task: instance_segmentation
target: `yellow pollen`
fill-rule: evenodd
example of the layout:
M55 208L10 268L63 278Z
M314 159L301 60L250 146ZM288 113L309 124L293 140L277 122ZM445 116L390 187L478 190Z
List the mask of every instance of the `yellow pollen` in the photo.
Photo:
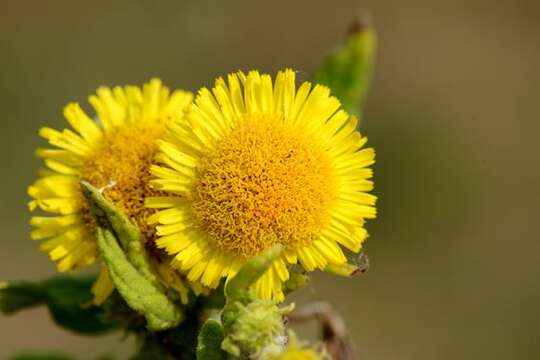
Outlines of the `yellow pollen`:
M127 215L134 223L138 225L146 239L148 244L152 242L156 236L154 228L147 224L146 218L154 211L144 206L144 199L149 196L160 196L161 193L151 188L149 182L151 175L149 170L157 149L156 142L163 129L163 124L154 122L147 122L138 124L121 126L114 130L106 133L96 150L83 166L83 178L96 187L104 189L104 196Z
M250 257L278 242L292 249L309 243L316 235L319 229L329 221L329 207L335 196L335 187L331 161L316 141L303 134L301 130L291 128L278 121L267 119L252 119L245 122L216 144L214 150L203 156L197 168L197 174L193 194L193 207L198 226L211 237L222 250L239 256Z

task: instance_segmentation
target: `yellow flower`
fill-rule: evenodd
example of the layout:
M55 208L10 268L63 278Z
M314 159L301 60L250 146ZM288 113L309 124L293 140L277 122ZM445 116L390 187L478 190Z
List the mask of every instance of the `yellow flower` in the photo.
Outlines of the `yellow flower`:
M166 192L167 196L148 198L146 203L149 208L161 210L149 218L150 223L157 223L157 245L173 256L172 265L186 274L189 281L197 281L214 289L223 277L229 278L235 275L242 264L258 253L276 243L284 245L284 253L254 286L263 299L283 300L282 282L289 278L288 265L298 262L308 271L345 263L346 258L339 244L357 253L367 235L363 226L365 218L375 218L375 196L365 193L373 189L371 165L375 155L373 149L361 149L367 140L356 131L357 119L340 110L340 102L329 94L329 88L305 82L296 90L294 71L287 70L278 73L274 83L269 75L256 72L229 74L227 83L223 78L217 79L213 90L201 89L185 120L168 126L167 139L159 142L158 165L152 166L151 171L156 178L150 182L156 190Z
M261 358L268 360L332 360L321 343L314 346L309 346L305 343L298 340L295 333L290 330L288 334L289 339L287 344L284 348L270 347L266 351Z
M328 357L323 356L311 349L307 348L292 348L288 347L283 353L274 357L270 357L269 360L319 360L328 359Z
M294 350L289 350L275 359L276 360L320 360L322 359L317 353L312 350L308 349L296 349Z
M41 250L49 254L50 258L57 263L58 270L62 272L78 269L93 264L97 255L97 244L95 238L95 223L80 189L80 181L85 180L102 189L105 197L124 212L141 230L151 244L156 233L146 220L153 211L143 206L145 197L160 194L148 185L150 177L149 169L157 149L156 142L161 135L167 122L180 121L185 109L192 101L192 94L179 90L172 92L157 79L153 79L142 88L132 86L109 88L101 87L88 99L96 112L96 121L89 117L77 103L70 103L64 109L64 116L74 130L66 129L59 131L47 127L40 130L41 134L55 149L37 149L37 155L43 159L47 168L41 171L40 177L27 191L33 199L29 204L31 210L40 209L56 216L33 216L30 223L33 227L31 238L38 240L47 239L41 245ZM113 289L106 269L103 266L94 288L97 303L103 301Z

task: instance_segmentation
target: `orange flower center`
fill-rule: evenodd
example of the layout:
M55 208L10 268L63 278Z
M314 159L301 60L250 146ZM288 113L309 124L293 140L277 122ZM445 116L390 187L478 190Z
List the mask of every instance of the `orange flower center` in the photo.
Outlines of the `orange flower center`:
M329 221L329 208L335 196L335 187L331 161L322 147L309 136L280 122L262 118L248 120L216 144L215 148L203 157L198 167L193 194L193 207L199 227L211 237L223 251L248 258L279 242L288 248L297 248L310 242L321 227Z
M146 218L154 211L144 206L144 199L149 196L158 196L162 194L149 186L150 174L149 170L157 149L156 142L162 131L164 124L153 122L143 122L139 124L118 127L112 131L105 133L101 143L93 154L86 162L83 169L83 178L95 187L104 189L103 193L105 197L126 214L141 230L148 241L152 240L156 237L154 228L147 224Z

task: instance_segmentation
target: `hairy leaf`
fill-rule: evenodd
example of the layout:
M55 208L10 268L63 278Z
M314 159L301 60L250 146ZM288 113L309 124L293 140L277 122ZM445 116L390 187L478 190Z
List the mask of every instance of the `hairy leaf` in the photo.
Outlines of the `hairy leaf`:
M149 330L154 331L167 329L175 326L179 324L183 318L183 314L180 310L164 293L145 277L130 263L125 254L119 245L116 238L110 229L98 227L97 232L98 245L104 262L107 264L111 278L116 288L131 308L144 316L147 321L147 326Z

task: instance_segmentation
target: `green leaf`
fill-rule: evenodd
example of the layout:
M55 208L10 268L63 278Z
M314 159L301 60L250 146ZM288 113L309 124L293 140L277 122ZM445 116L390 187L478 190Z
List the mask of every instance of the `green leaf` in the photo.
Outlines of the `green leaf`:
M131 308L145 317L147 321L147 328L152 331L164 330L178 325L183 319L183 315L180 309L166 295L151 267L144 246L143 238L137 226L133 225L125 215L111 203L103 197L100 191L87 182L82 181L81 186L84 195L88 201L98 224L96 232L96 236L102 259L108 268L111 279L120 294Z
M98 334L112 330L116 327L116 323L102 315L101 308L90 305L92 297L91 288L96 277L72 277L60 276L39 283L23 282L17 282L1 285L0 290L0 308L3 313L11 314L24 309L40 305L46 305L56 323L63 327L82 334Z
M116 288L131 308L145 317L147 321L147 328L151 331L164 330L178 325L183 319L183 315L181 311L164 293L145 277L130 263L111 230L98 226L96 234L99 248L102 256L103 261L107 264L111 278Z
M373 73L376 48L376 34L373 29L365 24L360 23L355 25L349 34L344 45L338 48L326 58L314 74L314 82L328 86L332 92L341 102L344 109L351 114L360 115L363 110Z
M81 188L85 196L89 202L94 215L99 223L106 227L110 227L116 235L126 253L128 259L133 266L156 287L162 289L161 284L152 270L144 245L144 240L139 228L135 225L118 209L110 202L104 198L100 191L85 181L81 181Z
M16 283L2 283L0 286L0 308L3 314L11 314L21 310L39 305L46 302L46 294L41 284L26 282L20 282Z
M226 359L226 353L221 348L221 344L224 338L223 328L219 320L209 318L204 324L198 336L197 355L197 360L222 360Z

